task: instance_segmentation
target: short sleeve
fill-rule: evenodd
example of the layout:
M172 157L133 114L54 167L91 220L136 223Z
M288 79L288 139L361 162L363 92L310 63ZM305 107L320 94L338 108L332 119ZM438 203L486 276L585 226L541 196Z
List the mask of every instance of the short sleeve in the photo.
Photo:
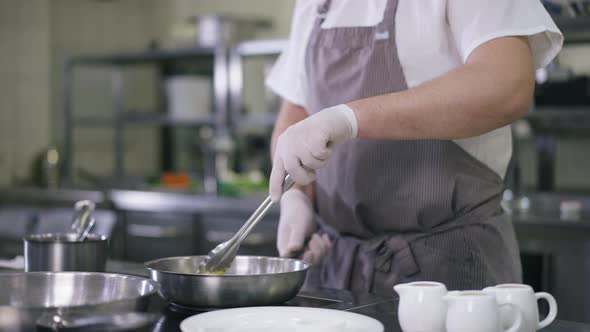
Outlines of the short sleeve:
M316 2L305 0L298 0L296 3L291 26L291 30L289 40L286 47L277 60L267 77L265 82L267 87L284 99L295 104L306 107L306 92L305 53L308 41L313 25L315 18L315 6L311 5Z
M527 36L533 55L536 68L544 67L552 61L559 52L563 44L563 36L539 0L447 0L447 15L450 28L458 50L464 62L476 48L486 42L496 38L510 36Z

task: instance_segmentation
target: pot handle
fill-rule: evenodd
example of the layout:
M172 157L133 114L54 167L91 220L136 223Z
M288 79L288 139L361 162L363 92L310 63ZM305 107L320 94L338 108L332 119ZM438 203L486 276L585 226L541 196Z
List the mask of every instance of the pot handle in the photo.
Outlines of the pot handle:
M78 330L83 331L125 331L142 327L155 322L158 316L152 313L129 312L112 314L110 315L105 314L101 315L82 315L70 316L58 312L44 313L37 321L37 326L52 331L60 331L66 329L70 331Z
M549 312L546 318L542 320L542 321L538 323L538 329L541 329L547 326L554 321L557 315L557 304L555 299L551 294L544 292L540 292L535 294L537 301L541 299L543 299L547 301L549 305Z
M506 303L499 306L500 307L510 307L510 310L514 312L516 317L515 321L512 324L508 329L504 330L504 332L515 332L519 330L522 324L523 320L522 313L520 309L518 307L511 303Z
M73 221L71 227L72 231L77 234L77 239L80 241L84 240L93 226L94 224L94 219L92 215L95 209L96 205L95 203L89 200L83 200L75 203Z

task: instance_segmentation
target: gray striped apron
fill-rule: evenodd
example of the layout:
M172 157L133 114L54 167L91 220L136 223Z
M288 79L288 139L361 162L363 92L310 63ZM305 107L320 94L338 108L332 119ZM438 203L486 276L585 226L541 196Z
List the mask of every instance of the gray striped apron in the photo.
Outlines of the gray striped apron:
M431 280L445 283L449 289L478 289L495 284L522 281L518 248L512 225L500 206L503 183L501 177L452 141L440 140L417 140L395 141L354 139L337 147L326 167L317 172L315 205L324 230L334 239L332 250L310 274L307 285L361 291L391 293L393 284L419 280ZM309 85L307 111L313 113L328 107L363 98L405 90L407 86L396 49L395 20L398 0L389 0L382 23L372 27L350 27L322 29L321 24L330 6L329 0L318 7L318 17L314 25L306 52L305 68Z

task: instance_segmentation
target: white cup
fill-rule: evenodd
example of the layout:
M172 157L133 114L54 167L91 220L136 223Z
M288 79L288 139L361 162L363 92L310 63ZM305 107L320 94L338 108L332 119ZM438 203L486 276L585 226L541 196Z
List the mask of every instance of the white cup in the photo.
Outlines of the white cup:
M495 294L498 303L502 304L509 303L518 307L522 313L523 319L523 323L518 332L533 332L545 327L554 321L557 315L557 304L554 298L551 294L543 292L535 293L531 286L521 284L504 284L484 289L484 292ZM545 300L549 303L549 312L546 318L539 322L538 302L541 298ZM502 310L501 313L503 324L511 324L515 319L510 312Z
M400 326L404 332L421 332L425 331L432 332L445 332L445 321L447 306L443 298L447 293L446 285L436 282L411 282L413 283L401 284L394 286L394 290L399 294L400 298L398 309L398 317Z
M509 303L503 304L498 303L494 295L481 291L454 291L448 293L444 298L448 305L448 309L446 317L446 332L517 332L522 323L522 315L517 307ZM500 317L500 307L510 309L514 314L515 320L510 327L503 329Z

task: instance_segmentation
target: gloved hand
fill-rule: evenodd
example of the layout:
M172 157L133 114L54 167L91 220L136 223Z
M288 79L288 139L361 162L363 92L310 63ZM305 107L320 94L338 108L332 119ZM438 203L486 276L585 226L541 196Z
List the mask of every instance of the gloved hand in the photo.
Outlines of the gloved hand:
M303 261L313 266L319 264L323 257L328 253L332 246L331 241L326 233L322 235L314 233L311 238L302 257Z
M304 192L297 188L292 188L283 194L280 204L280 215L277 238L277 248L281 257L292 257L304 249L305 241L316 229L312 204L310 200Z
M284 133L279 136L276 147L270 179L270 195L275 202L280 199L284 177L288 173L298 185L307 185L315 179L315 170L325 166L335 146L349 139L356 137L357 131L357 121L354 112L346 105L342 104L337 106L325 109L289 127Z

